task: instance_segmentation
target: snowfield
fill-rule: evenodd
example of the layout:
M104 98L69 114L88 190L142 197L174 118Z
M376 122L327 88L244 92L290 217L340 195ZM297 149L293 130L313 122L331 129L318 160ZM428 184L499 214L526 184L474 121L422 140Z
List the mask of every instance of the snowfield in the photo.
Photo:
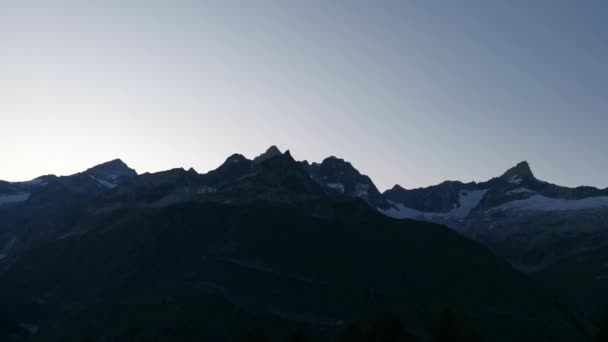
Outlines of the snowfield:
M575 200L571 200L555 198L551 198L540 195L533 195L526 199L512 201L488 210L488 213L499 211L517 210L538 211L564 211L590 209L604 208L608 208L608 196L591 197Z
M437 212L424 212L409 208L399 203L391 203L397 208L392 208L385 210L379 209L382 213L390 217L402 219L406 218L427 220L429 221L453 219L457 219L461 220L467 217L472 209L476 207L488 191L486 188L482 190L478 190L468 191L464 190L459 193L459 198L458 203L455 203L453 209L445 213Z
M518 194L522 193L529 194L534 194L537 192L526 188L518 188L506 192L507 195Z

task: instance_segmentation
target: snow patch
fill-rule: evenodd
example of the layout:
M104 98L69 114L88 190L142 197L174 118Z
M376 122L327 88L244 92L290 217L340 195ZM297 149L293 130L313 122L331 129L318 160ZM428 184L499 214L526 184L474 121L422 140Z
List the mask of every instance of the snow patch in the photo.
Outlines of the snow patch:
M567 211L602 208L608 208L608 196L591 197L575 200L571 200L555 198L551 198L540 195L533 195L526 199L512 201L488 210L488 213L499 211L517 210L538 211Z
M459 199L458 203L454 204L454 208L448 212L444 213L438 212L424 212L414 209L406 207L403 204L391 202L394 206L386 210L380 209L381 212L390 217L404 219L402 218L418 219L430 221L444 221L452 219L462 220L467 217L472 209L476 207L488 191L486 188L482 190L478 190L468 191L464 190L459 193Z
M537 192L526 188L518 188L506 192L507 195L518 194L524 193L525 194L534 194Z
M467 217L472 209L476 207L488 191L487 189L483 189L485 190L461 191L459 194L459 206L457 209L456 207L446 214L450 216L454 216L459 218L463 218Z
M107 188L111 189L117 186L117 184L113 183L97 178L93 176L90 176L91 178L95 180L103 186Z
M518 175L515 175L511 177L506 181L512 184L519 184L523 181L522 180Z
M369 192L370 186L366 184L357 184L355 189L355 193L354 195L358 197L364 197L368 196Z
M400 203L397 203L390 201L391 207L388 209L380 209L378 210L387 216L400 219L406 219L404 218L415 219L426 219L425 215L426 213L407 207Z
M340 183L327 183L326 186L331 189L336 190L344 194L345 190L344 184Z

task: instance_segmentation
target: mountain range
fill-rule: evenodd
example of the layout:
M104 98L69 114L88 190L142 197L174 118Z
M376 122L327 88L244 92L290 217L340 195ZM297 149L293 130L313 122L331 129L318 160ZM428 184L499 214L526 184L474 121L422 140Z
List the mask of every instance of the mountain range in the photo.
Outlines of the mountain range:
M406 317L416 335L425 340L430 328L428 322L445 306L456 307L465 322L493 341L585 340L594 332L594 319L608 299L602 290L608 277L608 189L560 187L537 179L526 162L520 163L500 176L479 184L448 181L435 186L408 190L397 185L381 194L371 179L346 161L332 156L317 164L299 160L273 146L252 160L236 153L216 169L204 174L179 168L156 173L138 174L118 159L70 176L42 176L27 182L0 182L0 300L7 304L0 308L0 335L12 339L64 340L89 334L105 338L171 336L176 329L189 331L181 340L204 338L231 340L231 334L249 324L268 324L279 330L297 326L312 326L320 337L347 322L367 319L388 307ZM192 322L192 313L206 318L204 322ZM577 271L575 283L566 279ZM141 315L141 321L129 319L130 315Z

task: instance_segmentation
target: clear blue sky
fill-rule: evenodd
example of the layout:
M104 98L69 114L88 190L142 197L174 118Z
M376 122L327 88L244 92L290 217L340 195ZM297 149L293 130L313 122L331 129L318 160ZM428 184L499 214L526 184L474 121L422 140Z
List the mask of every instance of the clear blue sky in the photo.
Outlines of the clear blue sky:
M0 17L0 179L25 180L46 173L69 174L118 156L140 172L184 166L203 172L218 166L230 153L239 152L251 158L272 144L291 151L296 158L318 161L331 154L345 158L374 179L381 190L397 183L409 188L437 183L445 179L486 180L522 160L528 160L539 178L565 185L608 186L608 1L537 0L489 1L177 1L23 1L3 2Z

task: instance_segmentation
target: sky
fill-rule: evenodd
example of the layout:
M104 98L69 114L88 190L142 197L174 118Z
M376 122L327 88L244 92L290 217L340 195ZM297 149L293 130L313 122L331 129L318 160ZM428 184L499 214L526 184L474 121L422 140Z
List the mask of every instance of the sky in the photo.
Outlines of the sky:
M28 180L43 174L70 174L118 157L141 173L183 167L205 172L220 165L230 154L238 152L252 158L274 144L301 160L320 161L331 154L346 159L383 189L399 184L406 188L426 186L446 180L483 181L498 175L521 160L527 160L538 178L566 186L589 185L608 188L608 14L607 1L536 0L422 1L297 0L271 1L154 1L0 0L0 179L12 181Z

